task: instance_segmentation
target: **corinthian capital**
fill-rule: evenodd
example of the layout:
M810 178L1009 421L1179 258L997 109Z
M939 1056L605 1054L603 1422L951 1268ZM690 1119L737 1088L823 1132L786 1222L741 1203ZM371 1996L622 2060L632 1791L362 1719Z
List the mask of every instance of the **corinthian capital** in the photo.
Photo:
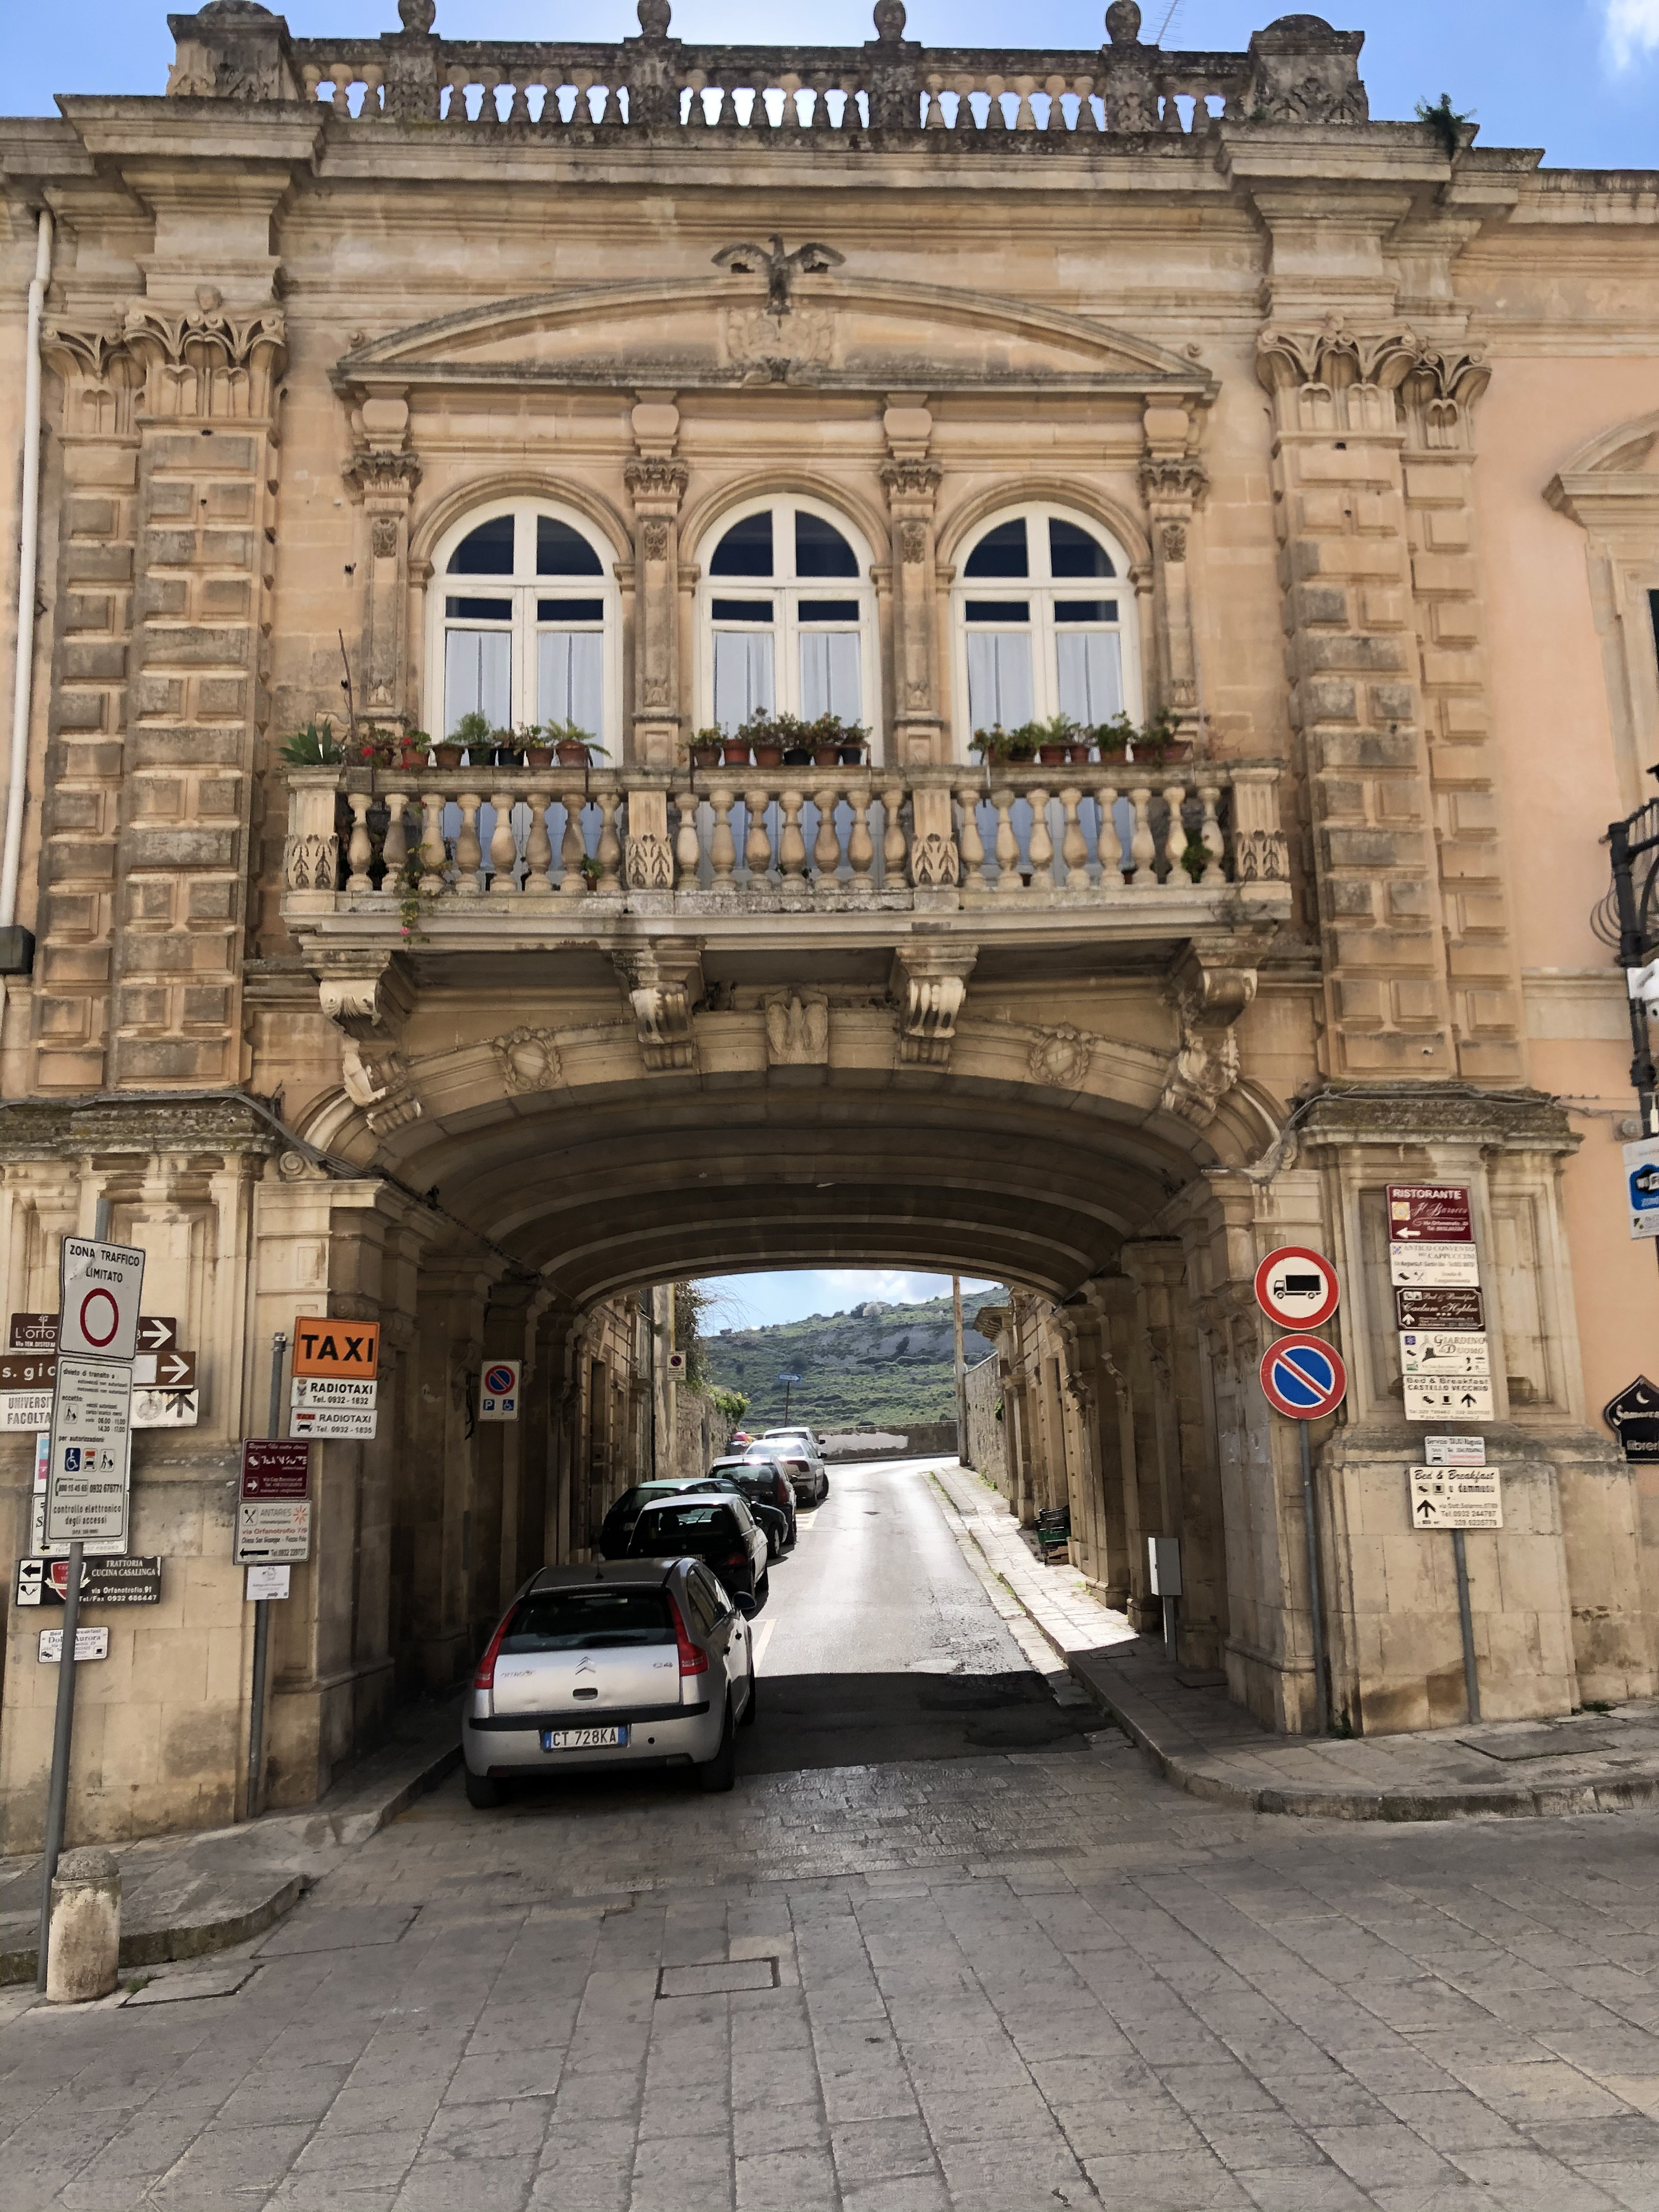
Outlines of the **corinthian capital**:
M647 456L631 459L624 464L623 475L625 485L636 507L647 507L672 514L677 513L690 477L686 463L670 458Z

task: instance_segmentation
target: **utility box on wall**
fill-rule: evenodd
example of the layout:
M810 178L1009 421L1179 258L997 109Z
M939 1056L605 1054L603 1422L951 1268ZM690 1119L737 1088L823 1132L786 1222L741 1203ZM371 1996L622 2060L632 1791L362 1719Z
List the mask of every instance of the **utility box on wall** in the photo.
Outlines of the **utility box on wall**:
M1179 1597L1182 1593L1179 1538L1166 1536L1152 1536L1147 1538L1151 1594L1162 1598Z

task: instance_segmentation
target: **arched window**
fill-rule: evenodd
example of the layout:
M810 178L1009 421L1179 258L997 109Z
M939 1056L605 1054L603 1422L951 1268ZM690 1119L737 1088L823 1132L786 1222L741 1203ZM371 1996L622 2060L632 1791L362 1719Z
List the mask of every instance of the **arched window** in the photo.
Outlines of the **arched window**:
M482 711L494 728L573 721L614 752L621 722L619 622L613 553L590 524L576 514L534 501L502 502L457 525L440 543L434 557L428 713L434 734L448 734L465 714Z
M759 502L717 525L699 550L703 574L699 588L704 648L700 656L700 722L733 731L757 712L787 712L810 721L827 713L874 731L878 715L878 676L869 550L843 519L805 499L787 498Z
M1062 714L1079 725L1093 727L1124 709L1138 718L1141 703L1133 601L1123 553L1097 526L1046 505L1032 504L1000 515L986 523L968 543L953 589L958 691L967 713L959 751L974 732L1000 724L1005 730Z

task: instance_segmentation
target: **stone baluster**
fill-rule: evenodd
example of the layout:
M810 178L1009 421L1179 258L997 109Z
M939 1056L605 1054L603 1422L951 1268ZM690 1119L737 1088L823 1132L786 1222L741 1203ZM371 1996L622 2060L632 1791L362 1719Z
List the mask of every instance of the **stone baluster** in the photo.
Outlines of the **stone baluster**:
M1225 880L1224 866L1224 838L1218 822L1219 789L1215 784L1199 786L1197 793L1204 812L1198 836L1207 858L1200 881L1206 885L1223 884Z
M370 793L353 793L347 795L353 818L348 845L348 856L350 870L346 887L349 893L366 892L374 890L368 870L373 856L373 844L366 817L373 802Z
M470 71L465 64L452 64L446 72L450 88L448 106L444 120L450 125L464 124L468 120L466 106L466 90L470 79Z
M419 889L423 896L430 897L439 896L446 887L448 856L442 833L442 819L447 797L441 792L422 793L422 825L420 850L422 869Z
M383 857L386 869L382 886L383 890L395 896L402 891L401 879L408 862L408 842L405 814L408 801L405 794L395 792L388 795L388 820L383 844Z
M531 119L528 106L529 79L521 82L514 73L508 72L506 79L512 86L514 94L507 121L515 124L528 124Z
M687 788L675 796L679 817L675 848L678 868L678 888L682 890L695 890L699 888L701 851L697 819L698 802L695 791Z
M851 870L853 888L869 889L876 848L867 822L873 794L868 788L849 794L852 818L848 845L848 857Z
M958 838L961 867L961 879L964 886L969 883L973 871L978 870L982 882L988 882L990 872L987 865L987 858L977 821L978 787L971 785L959 789L956 795L963 811L963 819Z
M748 814L748 825L744 848L744 864L753 884L761 885L769 878L772 863L772 848L765 818L771 795L763 787L745 790L743 799Z
M1034 891L1051 891L1056 887L1052 866L1054 848L1048 817L1048 793L1045 789L1033 789L1028 795L1032 814L1029 846L1031 875L1030 888Z
M1122 845L1115 811L1120 794L1116 786L1109 783L1098 787L1095 794L1101 811L1097 844L1097 854L1101 869L1099 889L1103 891L1121 890L1123 886Z
M730 890L732 884L736 864L736 848L729 817L737 796L732 789L723 787L711 790L710 798L714 815L710 851L714 890Z
M995 888L999 896L1019 896L1025 890L1018 866L1018 842L1011 819L1016 793L1006 788L990 794L998 815L994 846L997 871Z
M806 861L806 851L800 818L805 802L805 793L796 789L786 789L781 796L784 818L781 842L780 865L786 886L804 887Z
M384 112L381 104L386 70L378 64L370 64L365 65L362 73L366 86L359 119L379 118Z
M1176 890L1186 888L1188 882L1182 860L1188 841L1182 811L1186 795L1184 785L1174 784L1164 787L1162 795L1169 810L1169 821L1164 843L1164 856L1168 864L1165 882L1168 888Z
M1086 868L1088 848L1079 818L1082 793L1079 787L1063 788L1057 793L1064 812L1060 853L1066 872L1066 889L1073 893L1089 889Z
M840 794L833 788L820 790L813 795L819 811L819 823L813 849L816 890L825 895L840 890L839 866L841 855L840 839L834 817Z
M463 793L457 799L462 817L455 848L458 895L468 897L480 896L483 889L481 876L483 855L477 825L477 815L483 802L482 794Z
M884 817L883 843L883 866L884 884L888 889L901 886L908 881L908 854L902 821L902 812L905 793L901 787L886 788L881 796Z
M602 793L595 795L600 815L600 829L594 854L601 869L595 888L599 893L620 895L623 888L621 872L623 849L616 825L619 801L616 794Z
M1152 794L1151 787L1144 785L1130 787L1128 796L1134 812L1130 843L1133 872L1129 879L1131 888L1139 890L1156 888L1157 880L1153 865L1157 848L1149 819L1149 809Z
M489 802L495 811L495 822L489 844L490 894L499 896L518 895L519 886L516 872L517 848L512 818L514 799L509 793L492 792Z
M533 793L528 800L531 819L524 854L526 872L522 888L530 896L552 896L554 889L550 878L553 852L547 821L548 800L542 793Z
M586 800L585 794L578 790L560 794L567 815L561 846L561 895L573 899L586 895L586 881L582 865L587 854L582 827L582 813Z

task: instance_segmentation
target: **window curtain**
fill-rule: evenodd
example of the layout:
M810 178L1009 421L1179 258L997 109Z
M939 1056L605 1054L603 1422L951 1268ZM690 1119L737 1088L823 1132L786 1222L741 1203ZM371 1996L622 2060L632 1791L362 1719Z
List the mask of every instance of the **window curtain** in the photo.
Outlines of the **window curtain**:
M714 710L715 724L731 732L758 712L770 712L774 702L774 638L769 632L750 633L719 630L714 633Z
M1015 728L1034 719L1031 647L1029 633L969 629L967 635L969 720L973 729L988 729L999 724L1006 730Z
M588 631L541 631L538 638L538 694L539 719L544 721L573 722L597 741L602 737L604 722L604 638L601 633Z
M450 629L446 635L444 735L453 730L460 717L473 711L483 713L492 727L507 727L512 724L511 668L511 636L506 632Z
M1094 726L1121 712L1123 703L1120 637L1115 633L1061 629L1056 637L1058 660L1058 696L1060 710L1079 726Z
M847 725L862 722L862 701L860 637L856 632L802 634L800 637L802 717L809 722L825 714L833 714Z

